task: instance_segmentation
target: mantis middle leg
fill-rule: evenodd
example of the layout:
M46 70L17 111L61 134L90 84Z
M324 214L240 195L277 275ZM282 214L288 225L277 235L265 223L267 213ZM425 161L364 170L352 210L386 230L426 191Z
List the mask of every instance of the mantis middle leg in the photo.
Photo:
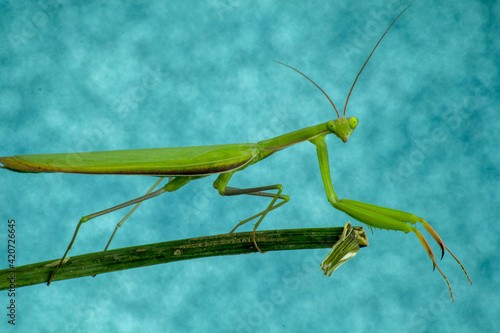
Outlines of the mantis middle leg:
M242 194L274 198L265 210L246 219L238 223L230 232L231 233L235 231L240 226L260 216L260 218L254 226L252 236L252 240L256 248L259 252L264 253L257 244L255 237L256 237L256 230L268 212L277 208L289 201L289 196L281 194L283 188L281 184L272 185L252 188L245 188L243 189L231 187L226 187L233 174L233 172L229 172L218 175L219 176L213 184L214 188L218 190L220 195L227 196L242 195ZM269 190L277 190L276 194L261 192ZM283 201L276 204L277 199L282 199Z

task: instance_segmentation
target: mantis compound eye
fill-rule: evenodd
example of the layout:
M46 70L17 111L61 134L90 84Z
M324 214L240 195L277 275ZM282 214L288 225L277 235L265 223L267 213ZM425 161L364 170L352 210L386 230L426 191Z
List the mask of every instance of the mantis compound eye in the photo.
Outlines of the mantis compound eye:
M331 120L327 122L327 127L333 134L335 131L335 122L332 120Z
M358 119L355 117L350 117L348 123L350 128L353 130L357 127L358 123Z

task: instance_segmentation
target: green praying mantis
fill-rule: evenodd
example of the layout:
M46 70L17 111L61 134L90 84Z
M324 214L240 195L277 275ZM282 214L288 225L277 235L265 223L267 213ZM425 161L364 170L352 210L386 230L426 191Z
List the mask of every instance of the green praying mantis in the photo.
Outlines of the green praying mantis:
M230 232L234 232L241 225L258 218L253 230L253 242L257 250L261 251L255 239L255 232L267 214L288 202L289 196L282 194L283 186L279 184L248 188L237 188L227 186L233 174L261 161L279 151L302 142L308 141L316 147L320 171L327 198L333 207L372 228L376 228L415 233L432 261L434 269L437 268L447 283L452 299L453 295L450 283L437 264L432 250L424 237L414 225L420 222L442 249L442 258L446 249L461 266L469 281L471 281L463 265L444 244L442 240L426 220L411 213L348 199L339 199L333 188L330 173L327 146L324 138L330 134L334 134L345 143L358 125L358 118L345 116L349 98L360 75L379 44L390 29L407 8L405 8L392 22L378 41L358 73L347 96L342 117L328 95L312 80L297 69L277 61L281 65L291 68L315 85L327 98L337 114L337 119L302 129L256 143L247 143L189 147L146 149L56 154L20 155L8 157L0 157L1 168L17 172L39 173L48 172L91 174L136 175L157 176L158 180L145 195L105 210L82 217L64 254L47 282L48 286L65 260L82 224L94 218L131 205L136 205L117 225L105 248L106 251L118 228L142 202L167 192L173 192L186 185L191 181L212 175L219 174L212 186L223 196L249 195L272 198L265 210L238 223ZM166 176L169 181L160 189L154 190Z

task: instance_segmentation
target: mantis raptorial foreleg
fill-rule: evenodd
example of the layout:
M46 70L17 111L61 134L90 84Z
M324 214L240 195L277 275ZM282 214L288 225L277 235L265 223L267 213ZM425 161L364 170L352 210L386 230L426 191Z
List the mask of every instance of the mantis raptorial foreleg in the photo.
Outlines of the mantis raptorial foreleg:
M188 183L193 177L176 177L170 181L162 188L156 191L151 192L158 184L161 180L156 183L150 190L147 194L132 200L126 202L108 209L85 216L81 218L76 228L73 236L68 247L67 248L57 267L52 273L47 283L49 286L52 280L52 279L61 266L67 254L71 248L75 240L79 230L82 224L91 220L95 218L134 204L139 204L144 201L160 195L166 192L171 192L175 191ZM133 211L134 209L118 224L122 223ZM108 246L113 236L112 236L106 247ZM120 226L116 226L115 231Z
M289 201L289 196L281 194L282 190L282 185L280 184L251 188L242 189L233 187L226 187L233 173L223 173L217 178L213 185L219 192L222 196L249 195L269 197L273 198L271 202L265 210L238 223L230 232L231 233L235 231L240 226L260 216L260 218L254 226L252 236L252 240L256 248L259 252L264 253L257 244L256 239L256 230L268 212L277 208ZM277 190L276 194L261 192L269 190ZM277 199L282 199L283 201L277 204L276 203Z
M384 229L399 230L406 233L411 232L415 233L427 252L433 263L433 267L438 269L448 285L452 299L453 295L450 283L445 275L441 270L437 264L432 250L424 237L417 228L408 224L422 223L424 227L440 246L442 251L442 258L446 249L458 263L462 268L470 283L472 284L467 272L462 264L454 254L446 246L434 229L424 219L413 214L402 211L387 208L347 199L340 199L336 208L344 212L350 216L372 227Z
M427 252L433 263L434 268L437 268L445 280L449 288L453 300L453 295L450 283L437 264L432 250L424 237L413 224L422 223L424 227L432 236L441 247L443 257L445 248L461 266L469 281L472 284L467 272L462 264L444 244L440 237L429 224L422 218L410 213L348 199L338 199L332 185L329 166L328 153L324 134L309 141L316 146L316 147L323 182L328 199L332 206L359 221L371 227L383 229L402 231L406 233L411 232L415 233Z

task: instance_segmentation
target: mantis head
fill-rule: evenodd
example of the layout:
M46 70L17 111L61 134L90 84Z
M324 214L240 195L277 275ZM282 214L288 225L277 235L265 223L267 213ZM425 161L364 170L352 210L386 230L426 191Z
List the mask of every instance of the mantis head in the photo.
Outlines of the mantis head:
M345 143L346 143L349 137L358 124L358 119L355 117L348 117L350 118L342 117L344 118L339 118L335 120L331 120L327 122L327 128Z

